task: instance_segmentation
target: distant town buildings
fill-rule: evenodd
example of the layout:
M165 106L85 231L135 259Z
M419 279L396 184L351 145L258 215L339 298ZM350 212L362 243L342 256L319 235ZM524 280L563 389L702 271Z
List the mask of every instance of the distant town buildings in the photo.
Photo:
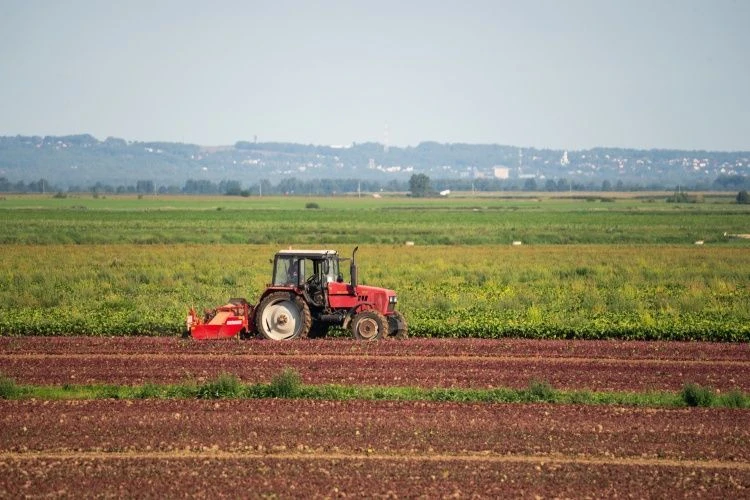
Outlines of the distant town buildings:
M130 141L110 137L103 141L87 134L68 136L24 136L0 137L0 178L12 183L44 180L55 185L79 187L96 184L133 185L138 181L149 180L160 186L179 186L189 180L208 181L237 180L244 186L255 185L264 180L293 178L305 181L320 179L374 180L383 183L407 181L412 174L424 173L434 179L456 180L455 185L465 188L522 188L536 184L536 188L558 189L562 186L598 189L605 185L614 188L669 188L677 185L699 188L738 189L746 187L750 179L750 152L685 151L652 149L640 150L604 147L575 151L513 147L494 144L471 144L426 142L406 147L390 147L386 155L381 143L318 146L289 143L264 143L240 141L232 145L206 146L179 143Z

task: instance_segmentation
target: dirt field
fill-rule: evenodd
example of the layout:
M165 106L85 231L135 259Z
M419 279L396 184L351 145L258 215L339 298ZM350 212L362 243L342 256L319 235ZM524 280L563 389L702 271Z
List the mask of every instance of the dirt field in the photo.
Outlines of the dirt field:
M164 491L176 496L240 495L274 493L284 496L417 495L433 496L472 495L609 496L614 494L661 497L666 494L736 497L746 495L750 486L750 412L744 410L688 409L643 409L599 406L511 405L393 402L257 400L243 401L99 401L7 401L0 403L0 496L75 494L80 491L100 495L140 495Z
M740 498L750 496L750 410L689 408L678 409L536 404L477 404L371 401L255 400L0 401L0 497L40 496L341 497L348 496L499 497L707 497ZM436 340L391 341L368 344L342 340L277 343L265 342L193 342L174 339L2 338L0 342L0 372L21 382L54 383L173 381L231 371L247 382L266 381L284 365L298 369L305 381L362 384L481 387L493 385L526 386L530 378L546 380L557 388L620 389L677 389L687 380L725 390L737 387L748 391L749 350L741 344Z
M316 340L275 343L263 341L196 341L171 338L26 338L0 338L0 372L20 383L51 384L105 382L123 384L139 384L145 382L174 382L212 378L223 372L233 373L246 382L267 382L285 367L297 369L305 383L331 383L355 385L442 387L526 387L531 380L545 381L559 389L586 389L600 391L678 390L688 381L721 390L739 389L750 392L750 349L747 344L673 343L598 341L479 340L475 339L384 341L370 344L347 340Z

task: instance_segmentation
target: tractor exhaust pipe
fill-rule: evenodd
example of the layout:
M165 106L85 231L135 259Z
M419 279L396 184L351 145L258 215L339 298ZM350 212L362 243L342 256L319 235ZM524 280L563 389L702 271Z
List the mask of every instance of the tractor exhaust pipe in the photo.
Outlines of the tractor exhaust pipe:
M356 252L358 251L358 246L356 246L353 251L350 266L351 285L353 289L356 289L358 282L358 271L355 259Z

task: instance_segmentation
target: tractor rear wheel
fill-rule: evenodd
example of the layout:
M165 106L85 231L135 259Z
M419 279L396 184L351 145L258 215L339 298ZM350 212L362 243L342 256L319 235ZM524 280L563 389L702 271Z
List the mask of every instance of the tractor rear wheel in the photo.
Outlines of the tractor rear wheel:
M389 328L389 336L399 338L408 338L408 327L405 318L402 313L398 311L394 311L393 314L387 317Z
M307 337L312 322L309 307L303 299L295 294L287 292L274 292L265 297L259 305L256 314L256 328L264 338L272 340L288 340L300 337Z
M359 340L376 340L388 336L388 323L385 317L380 312L373 310L367 310L356 314L352 320L351 327L354 337Z

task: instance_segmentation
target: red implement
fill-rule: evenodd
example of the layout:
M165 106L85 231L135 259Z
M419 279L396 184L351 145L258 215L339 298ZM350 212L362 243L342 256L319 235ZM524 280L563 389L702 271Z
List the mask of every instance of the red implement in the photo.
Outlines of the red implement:
M187 334L196 339L208 339L229 338L237 336L244 337L250 330L249 326L253 310L252 306L244 299L231 299L228 304L206 311L203 318L198 317L194 309L190 309L186 322Z

